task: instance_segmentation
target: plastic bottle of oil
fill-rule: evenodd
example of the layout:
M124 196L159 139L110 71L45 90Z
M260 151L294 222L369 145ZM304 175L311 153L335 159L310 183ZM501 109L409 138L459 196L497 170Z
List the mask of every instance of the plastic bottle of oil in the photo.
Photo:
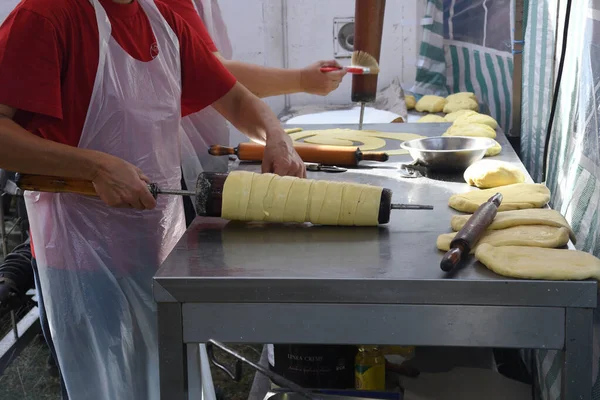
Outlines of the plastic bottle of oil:
M360 346L355 361L355 387L357 390L380 391L385 391L385 375L386 361L382 352L378 346Z

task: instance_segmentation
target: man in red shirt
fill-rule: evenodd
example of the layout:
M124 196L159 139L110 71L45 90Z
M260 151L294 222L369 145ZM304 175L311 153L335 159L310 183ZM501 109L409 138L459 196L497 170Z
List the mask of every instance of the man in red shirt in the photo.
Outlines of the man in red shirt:
M304 166L272 111L227 71L188 24L161 2L150 0L23 0L0 27L0 168L25 173L50 175L92 181L101 199L69 194L26 193L26 199L35 257L38 267L39 288L68 397L75 399L157 399L158 391L155 310L151 290L151 277L185 230L181 198L166 195L155 201L147 189L146 182L155 182L164 187L176 187L180 181L180 118L211 106L254 140L266 142L263 171L305 177Z

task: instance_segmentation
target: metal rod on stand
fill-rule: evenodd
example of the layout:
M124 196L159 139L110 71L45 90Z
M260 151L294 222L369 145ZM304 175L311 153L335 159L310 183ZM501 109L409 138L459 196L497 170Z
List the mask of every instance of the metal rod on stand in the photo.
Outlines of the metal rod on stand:
M363 126L364 114L365 106L365 102L361 102L360 109L359 126L358 130L362 130Z

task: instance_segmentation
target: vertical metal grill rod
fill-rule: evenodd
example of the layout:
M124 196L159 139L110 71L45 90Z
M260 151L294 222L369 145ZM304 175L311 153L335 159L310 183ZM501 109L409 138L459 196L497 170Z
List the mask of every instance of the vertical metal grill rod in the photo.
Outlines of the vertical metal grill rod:
M361 130L363 129L364 111L365 107L365 102L361 102L360 114L359 121L359 125L358 129Z

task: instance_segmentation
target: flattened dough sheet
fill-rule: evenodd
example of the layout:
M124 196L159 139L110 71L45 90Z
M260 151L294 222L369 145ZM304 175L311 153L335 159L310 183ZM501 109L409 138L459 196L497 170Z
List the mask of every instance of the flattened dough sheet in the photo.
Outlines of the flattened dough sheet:
M503 195L503 200L499 208L499 211L534 208L540 208L546 205L550 198L550 191L546 186L539 184L519 183L490 189L480 190L475 190L464 193L452 195L449 200L449 206L458 211L469 213L474 213L478 207L498 192Z
M303 140L305 143L314 144L338 146L347 146L358 147L361 151L366 152L385 148L387 144L386 139L390 139L391 143L397 142L397 149L383 150L389 155L399 155L408 154L408 151L400 148L400 144L405 141L424 138L424 136L410 133L395 133L370 130L357 130L337 128L336 129L314 130L306 130L299 132L293 133L289 135L294 141L298 142Z
M283 177L272 174L258 174L246 171L235 171L230 173L225 182L222 199L222 217L229 220L246 221L262 221L286 223L300 223L309 222L320 225L373 226L378 225L380 201L383 188L375 186L345 182L337 182L303 179L292 177Z
M498 230L505 229L516 226L529 225L543 225L557 227L562 227L568 230L570 239L574 244L576 241L575 234L566 219L558 211L551 209L538 209L532 208L526 209L498 212L494 220L488 228L488 230ZM451 218L451 227L453 231L458 232L467 222L471 215L456 215Z
M591 254L575 250L569 250L516 246L495 247L488 244L481 244L476 250L475 257L490 270L500 275L514 278L552 280L583 280L591 278L600 280L600 260Z
M569 233L566 228L543 225L526 225L522 226L516 226L501 230L490 230L486 231L475 247L470 253L474 253L478 247L486 243L497 247L506 246L521 246L532 247L555 248L565 246L569 240ZM438 237L436 245L439 250L446 251L450 250L450 245L457 233L451 233L443 234Z

